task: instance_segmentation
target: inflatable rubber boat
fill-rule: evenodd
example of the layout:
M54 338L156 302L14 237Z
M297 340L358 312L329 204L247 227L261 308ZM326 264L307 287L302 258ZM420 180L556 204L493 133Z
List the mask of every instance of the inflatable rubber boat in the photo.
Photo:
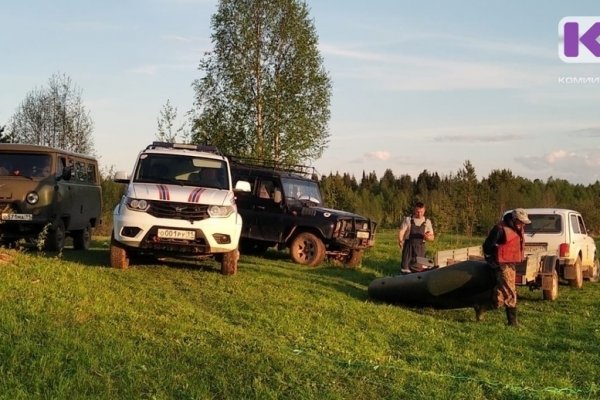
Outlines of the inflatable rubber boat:
M371 298L390 303L445 309L471 307L475 304L491 300L492 290L496 282L495 273L487 263L482 261L463 261L449 266L415 273L380 278L376 279L369 284L368 293Z

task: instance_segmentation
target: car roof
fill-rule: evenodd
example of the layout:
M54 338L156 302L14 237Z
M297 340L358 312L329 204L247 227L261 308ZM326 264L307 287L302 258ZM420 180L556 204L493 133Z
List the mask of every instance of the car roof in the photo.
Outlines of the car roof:
M96 161L93 156L73 152L65 150L52 147L39 145L18 143L0 143L0 151L28 152L53 153L57 153L64 154L70 156L88 159L88 160L92 161Z
M140 154L159 154L170 155L191 156L207 158L224 161L227 159L224 156L209 152L186 149L162 148L144 149Z
M561 214L574 213L579 214L579 212L570 209L556 208L525 208L525 211L529 214Z

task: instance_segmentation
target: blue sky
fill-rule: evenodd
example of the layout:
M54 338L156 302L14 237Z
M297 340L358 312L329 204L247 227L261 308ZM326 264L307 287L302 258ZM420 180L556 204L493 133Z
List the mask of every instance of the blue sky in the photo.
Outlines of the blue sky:
M575 183L591 184L600 178L600 64L566 64L558 57L559 21L566 16L600 16L600 6L595 1L401 1L309 0L308 4L319 38L319 47L333 84L330 127L330 143L322 158L313 163L321 174L346 171L360 177L363 171L375 171L380 178L386 169L415 177L425 169L443 175L454 174L469 159L481 179L495 169L511 169L514 174L532 179L563 178ZM95 123L94 142L102 167L130 170L138 152L155 138L158 114L168 99L178 109L180 120L193 105L192 81L203 75L196 67L204 52L210 50L210 19L218 4L216 0L145 0L65 1L22 0L3 4L0 49L3 61L0 71L0 124L6 124L28 92L46 85L53 72L66 73L83 92L82 97Z

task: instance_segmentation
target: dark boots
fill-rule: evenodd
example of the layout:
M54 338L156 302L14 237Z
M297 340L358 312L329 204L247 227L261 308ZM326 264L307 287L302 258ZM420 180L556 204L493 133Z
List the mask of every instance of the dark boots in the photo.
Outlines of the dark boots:
M474 306L475 312L476 323L482 321L484 316L485 312L491 308L488 304L477 304Z
M518 327L517 316L517 309L516 307L512 308L506 307L506 312L508 323L509 326Z

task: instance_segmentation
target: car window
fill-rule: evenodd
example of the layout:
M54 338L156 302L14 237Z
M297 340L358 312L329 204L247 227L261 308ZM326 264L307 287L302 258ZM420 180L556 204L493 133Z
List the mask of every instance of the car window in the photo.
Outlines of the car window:
M584 224L583 219L579 214L577 217L577 219L580 233L585 234L587 234L587 231Z
M184 156L178 155L150 154L143 154L138 163L135 174L134 182L155 183L166 183L222 189L229 189L229 184L227 170L227 164L223 161L199 157Z
M560 233L562 230L562 216L555 214L529 214L529 219L531 220L531 224L525 225L525 233Z
M570 218L572 229L574 233L579 234L582 232L581 230L577 216L578 215L571 215Z

